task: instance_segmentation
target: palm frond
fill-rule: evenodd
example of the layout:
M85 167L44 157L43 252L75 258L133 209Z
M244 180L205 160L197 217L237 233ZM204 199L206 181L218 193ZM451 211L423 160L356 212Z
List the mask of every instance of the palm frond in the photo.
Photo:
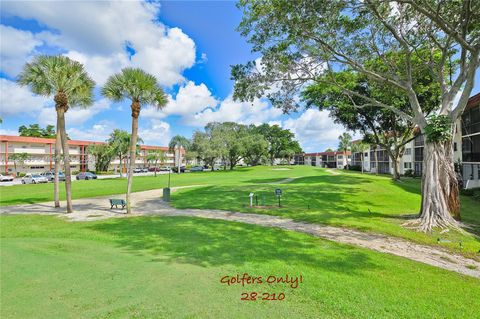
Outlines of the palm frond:
M94 81L89 77L82 64L65 56L58 56L38 55L32 62L25 65L17 80L20 85L29 86L33 93L45 96L51 96L61 92L66 93L70 107L80 106L81 107L86 107L92 104L93 100L93 89L95 85Z
M110 76L106 83L102 89L102 95L114 101L118 102L124 99L128 99L132 101L136 101L143 105L154 105L159 108L166 106L167 98L162 88L159 86L155 77L138 68L123 68L120 73Z

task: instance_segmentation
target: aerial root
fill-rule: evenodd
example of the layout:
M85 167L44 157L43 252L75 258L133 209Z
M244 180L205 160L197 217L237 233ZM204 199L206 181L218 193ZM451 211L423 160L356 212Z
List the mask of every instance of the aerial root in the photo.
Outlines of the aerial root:
M405 228L421 232L427 233L431 232L434 228L447 229L452 229L462 233L466 232L461 228L461 224L452 219L453 221L441 219L431 220L431 219L426 221L422 218L417 218L412 220L411 220L404 223L401 225Z

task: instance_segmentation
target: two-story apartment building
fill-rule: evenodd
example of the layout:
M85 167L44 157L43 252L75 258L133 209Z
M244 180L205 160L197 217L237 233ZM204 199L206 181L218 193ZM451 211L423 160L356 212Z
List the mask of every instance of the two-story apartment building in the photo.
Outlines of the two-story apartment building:
M35 172L42 172L54 169L55 139L4 135L0 135L0 171L9 174L15 173L15 165L18 173ZM98 144L104 144L104 142L73 140L69 140L70 165L73 172L85 171L95 171L95 158L87 152L88 146ZM148 167L147 157L149 152L156 150L161 150L165 152L166 158L164 165L169 166L177 166L179 159L184 166L185 162L185 153L183 149L170 152L167 147L156 146L140 145L140 152L135 161L136 167ZM125 170L125 163L122 163L123 168L121 168L119 159L116 158L111 161L109 169L114 171ZM27 153L27 159L21 162L17 161L13 161L12 155L18 153Z
M455 133L453 139L453 145L454 161L461 164L461 173L465 187L469 188L476 187L480 187L480 92L469 99L468 103L464 112L461 117L456 123ZM410 142L405 147L405 152L401 160L400 173L403 174L410 170L417 176L421 176L423 171L424 149L424 135L418 135ZM378 173L384 173L389 174L393 173L392 164L384 149L378 147L375 153L373 145L370 150L370 158L364 157L364 169L375 173L378 159ZM354 153L352 165L360 165L360 153Z
M349 151L346 152L342 151L334 151L330 152L322 152L299 154L294 155L294 165L305 165L314 166L343 169L347 165L351 164L351 152Z

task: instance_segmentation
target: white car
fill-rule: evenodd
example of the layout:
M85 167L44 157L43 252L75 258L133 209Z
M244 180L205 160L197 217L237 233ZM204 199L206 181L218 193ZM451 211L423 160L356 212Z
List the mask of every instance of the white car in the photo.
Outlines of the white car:
M22 184L32 184L43 183L47 183L48 181L49 180L45 177L40 175L41 174L37 174L27 173L22 179Z
M0 174L0 182L9 181L13 181L14 179L15 178L11 175L6 175Z

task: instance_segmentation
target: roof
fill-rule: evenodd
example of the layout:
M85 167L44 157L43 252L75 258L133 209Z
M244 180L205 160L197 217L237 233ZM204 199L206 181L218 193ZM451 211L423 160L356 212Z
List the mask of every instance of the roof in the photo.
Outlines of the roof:
M55 139L51 138L28 137L22 136L0 135L0 142L15 142L30 143L51 144L55 144ZM92 141L76 140L68 140L68 145L84 146L100 144L105 144L105 142ZM168 151L169 147L159 146L142 145L139 147L143 150L159 150Z
M302 154L305 156L318 156L327 155L331 156L338 155L351 155L351 151L347 151L346 153L343 151L335 151L331 152L324 152L308 153Z
M54 144L56 139L50 138L28 137L22 136L0 135L0 141L3 142L14 142L33 143ZM85 145L100 144L104 144L104 142L85 141L79 140L68 140L68 144L71 145Z
M467 105L465 109L466 110L470 109L476 106L480 105L480 93L477 93L477 94L469 98Z

